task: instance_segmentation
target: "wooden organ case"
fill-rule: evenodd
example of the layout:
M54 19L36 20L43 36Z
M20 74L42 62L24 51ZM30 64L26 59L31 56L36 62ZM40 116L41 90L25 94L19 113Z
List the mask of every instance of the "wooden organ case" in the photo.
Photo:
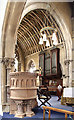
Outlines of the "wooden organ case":
M59 52L60 54L60 49L59 48L55 48L55 49L48 51L41 52L39 55L39 67L41 68L41 72L40 79L42 78L42 85L48 86L50 92L51 91L55 91L56 92L58 84L59 86L59 83L62 87L62 81L61 76L62 78L61 66L59 60L60 62Z

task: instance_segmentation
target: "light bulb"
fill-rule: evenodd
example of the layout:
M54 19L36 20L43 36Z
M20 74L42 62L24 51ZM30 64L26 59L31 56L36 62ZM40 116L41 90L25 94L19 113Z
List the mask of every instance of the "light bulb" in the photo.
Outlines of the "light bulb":
M48 39L46 42L46 46L50 46L49 41Z
M46 34L43 34L43 41L47 41L47 39Z
M52 38L53 42L56 38L56 33L53 33Z
M39 43L41 46L43 43L43 39L41 37Z
M53 45L57 45L58 43L58 42L57 38L56 33L53 33L52 37L53 43Z

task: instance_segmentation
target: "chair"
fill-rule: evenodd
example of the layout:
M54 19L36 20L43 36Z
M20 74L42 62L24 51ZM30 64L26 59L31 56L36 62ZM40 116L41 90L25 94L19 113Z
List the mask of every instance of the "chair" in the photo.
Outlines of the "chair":
M39 87L38 91L37 89L38 98L41 103L39 106L39 107L43 105L46 106L45 102L46 104L47 102L50 106L52 105L48 102L51 98L50 92L49 92L47 87Z
M58 102L60 100L63 92L63 89L61 85L60 84L57 88L57 90Z

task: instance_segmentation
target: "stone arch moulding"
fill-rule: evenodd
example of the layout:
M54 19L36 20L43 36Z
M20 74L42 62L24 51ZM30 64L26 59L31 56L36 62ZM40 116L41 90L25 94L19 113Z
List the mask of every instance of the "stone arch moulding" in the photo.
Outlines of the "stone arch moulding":
M24 16L29 12L36 9L44 9L50 12L50 13L56 21L60 28L62 32L65 42L65 50L66 56L65 54L65 59L69 59L72 60L72 50L71 52L72 48L71 50L72 46L72 40L69 30L67 29L67 25L65 23L62 19L64 18L60 17L60 13L58 12L57 14L55 5L53 5L54 3L49 2L51 3L46 2L48 3L44 2L45 3L39 2L40 3L36 2L31 3L33 4L30 3L29 5L26 5L26 8L24 8L21 19L20 18L20 22L21 22Z
M30 4L28 4L26 5L26 9L25 7L22 13L22 16L20 20L21 23L21 21L26 14L33 10L38 9L44 9L50 12L50 13L53 17L57 23L59 27L62 32L63 37L65 42L64 48L65 56L64 61L67 60L72 61L72 38L70 33L71 31L70 32L67 24L65 20L64 18L63 20L63 18L59 11L57 11L55 4L56 3L53 3L49 2L51 3L46 2L48 3L43 2L45 3L39 2L34 2ZM71 71L72 71L72 62L70 62L69 66L69 70L68 69L69 76L70 82L72 79L72 75ZM65 71L64 68L64 62L62 65L63 71ZM70 73L69 74L69 71L71 72ZM47 7L48 6L50 7ZM71 73L71 74L70 76L70 74Z
M2 57L10 58L14 58L15 49L16 39L17 41L16 36L16 29L19 23L21 14L25 5L25 2L17 2L17 5L16 2L7 2L7 6L6 7L4 19L2 33ZM18 7L19 9L17 12Z

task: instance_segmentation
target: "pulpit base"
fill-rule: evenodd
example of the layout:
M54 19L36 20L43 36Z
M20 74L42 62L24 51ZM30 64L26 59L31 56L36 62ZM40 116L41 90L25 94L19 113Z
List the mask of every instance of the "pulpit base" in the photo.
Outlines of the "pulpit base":
M20 114L15 114L15 117L22 118L24 118L26 114L24 113Z
M26 112L26 117L31 117L35 115L34 112L30 111L31 112Z

